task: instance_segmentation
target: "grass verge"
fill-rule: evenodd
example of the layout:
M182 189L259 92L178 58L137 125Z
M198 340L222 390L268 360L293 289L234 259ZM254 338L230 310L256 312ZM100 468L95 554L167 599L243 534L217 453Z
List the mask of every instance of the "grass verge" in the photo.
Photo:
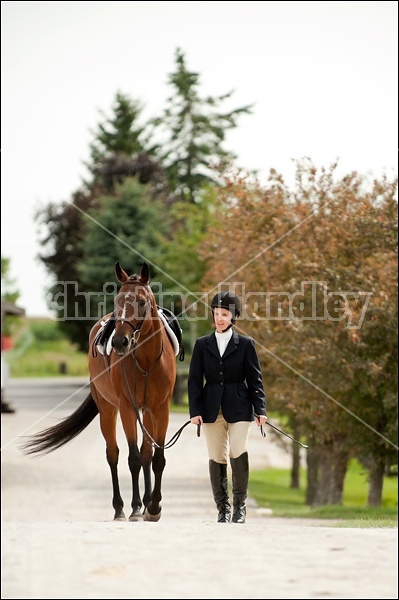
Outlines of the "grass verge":
M368 484L367 475L356 461L351 461L345 480L342 505L331 505L316 507L311 507L306 504L306 470L301 468L300 477L300 487L296 489L290 487L290 469L270 469L250 472L249 495L257 501L258 506L271 509L273 516L335 520L339 521L333 526L358 527L397 527L398 523L397 502L397 477L384 477L382 505L378 507L367 507Z

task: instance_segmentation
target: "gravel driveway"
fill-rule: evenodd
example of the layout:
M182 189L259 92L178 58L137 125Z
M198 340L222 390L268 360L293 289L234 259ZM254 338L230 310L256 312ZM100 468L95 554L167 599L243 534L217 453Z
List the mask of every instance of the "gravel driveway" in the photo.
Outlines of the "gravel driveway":
M97 420L68 445L44 457L25 457L19 449L23 436L55 423L57 419L72 413L85 393L79 380L49 380L11 380L7 399L17 409L16 414L2 414L2 599L43 599L91 598L227 599L398 598L398 529L366 529L336 528L332 522L275 518L249 499L247 524L217 524L208 476L208 463L204 437L197 438L195 426L186 427L177 443L167 450L163 486L162 517L158 523L113 522L110 474L105 458L105 448ZM268 430L268 438L262 439L254 424L249 441L250 468L289 467L290 456L280 436ZM126 508L130 503L130 481L125 440L120 434L120 482ZM187 415L171 414L168 440L187 419ZM49 408L68 398L61 407L48 414Z

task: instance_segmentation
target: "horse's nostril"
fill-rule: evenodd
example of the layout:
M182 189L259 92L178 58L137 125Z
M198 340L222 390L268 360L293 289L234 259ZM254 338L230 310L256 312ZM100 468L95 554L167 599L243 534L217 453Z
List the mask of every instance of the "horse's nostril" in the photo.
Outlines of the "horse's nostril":
M112 344L113 348L117 351L121 351L125 352L129 347L129 339L127 336L123 336L119 335L120 336L115 336L112 340Z

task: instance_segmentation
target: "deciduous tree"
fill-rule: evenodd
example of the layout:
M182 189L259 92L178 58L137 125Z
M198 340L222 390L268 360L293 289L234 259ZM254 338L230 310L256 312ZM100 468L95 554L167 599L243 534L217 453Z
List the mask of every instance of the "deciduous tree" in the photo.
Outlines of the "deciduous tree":
M366 464L371 474L369 501L377 505L381 500L383 470L394 460L397 434L397 407L393 402L398 380L394 371L397 323L396 296L397 236L396 199L397 182L385 179L371 183L355 172L337 180L334 167L318 171L310 162L300 161L297 165L297 180L293 190L288 189L281 175L271 171L268 184L262 185L240 173L229 174L221 197L220 222L211 232L203 253L204 260L212 259L203 283L207 288L224 279L239 291L244 285L247 294L244 320L238 321L238 326L256 339L264 370L270 408L288 416L308 440L311 467L308 471L311 504L341 503L345 474L349 458L354 456Z

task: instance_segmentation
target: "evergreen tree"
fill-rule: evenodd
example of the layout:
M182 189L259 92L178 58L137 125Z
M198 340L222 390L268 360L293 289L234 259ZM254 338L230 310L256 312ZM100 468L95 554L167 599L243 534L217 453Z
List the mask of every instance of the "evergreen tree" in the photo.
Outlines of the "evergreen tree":
M139 142L144 130L135 123L140 113L139 106L121 94L117 94L114 104L115 115L99 125L95 140L91 145L91 163L86 165L92 176L91 181L83 182L80 189L73 194L71 201L59 204L53 202L38 210L35 217L41 228L41 245L44 251L38 256L54 278L54 285L50 291L51 308L55 310L60 329L82 350L87 350L87 327L82 325L88 312L84 295L75 293L78 287L82 292L82 286L80 265L84 258L83 245L89 221L86 216L89 211L98 211L101 207L99 200L103 195L111 196L116 194L116 190L126 178L136 176L141 183L151 185L146 195L146 201L151 201L158 197L162 197L167 205L169 198L165 175L162 168L155 159L143 151L144 146Z
M116 196L105 196L99 199L99 208L89 214L86 235L81 245L83 257L79 264L79 275L80 287L86 297L87 319L83 325L86 341L90 330L96 320L113 311L113 304L118 285L114 272L114 265L118 261L129 274L138 273L144 260L150 264L151 281L157 283L157 290L165 287L166 276L161 268L165 235L168 231L168 219L161 209L159 201L149 199L151 188L143 185L133 178L129 178L116 189Z
M73 195L71 201L60 204L52 203L37 212L36 219L41 225L41 243L43 251L40 257L57 282L52 290L54 305L61 329L82 349L87 347L86 327L81 325L88 313L83 293L76 295L75 284L82 292L85 284L91 286L108 280L109 264L114 263L113 254L104 254L104 244L98 245L98 254L102 253L107 264L96 282L89 277L88 266L91 255L85 238L89 230L88 211L98 219L104 207L102 197L115 200L114 210L122 210L119 197L125 181L131 177L144 186L142 201L154 205L150 210L157 207L163 221L164 242L168 241L166 250L162 250L157 264L162 265L164 260L173 273L172 278L163 277L164 289L169 292L177 291L178 281L184 282L187 276L184 267L188 257L195 272L189 271L190 285L200 280L204 268L193 245L194 238L199 244L208 220L209 205L205 202L200 213L181 209L171 210L178 199L185 203L189 200L193 209L198 207L197 200L219 182L219 176L211 165L233 156L222 147L227 129L235 128L239 113L251 113L248 106L221 114L214 111L219 104L230 97L231 93L221 97L201 99L197 93L198 75L187 70L183 54L178 49L176 53L177 71L169 79L177 95L170 99L164 118L154 120L143 125L139 123L142 106L118 91L113 104L111 118L101 112L103 121L99 123L90 147L90 160L86 165L90 176ZM166 140L162 148L149 141L158 138L153 131L166 131ZM159 251L159 245L149 246L149 258ZM173 256L183 255L186 261L173 263ZM126 227L135 228L135 221L126 221ZM176 303L174 310L180 313L183 307ZM202 233L197 227L202 223ZM65 287L64 281L72 283Z
M75 295L79 284L78 266L83 257L81 243L86 233L87 221L84 216L90 208L96 205L96 200L89 194L79 191L73 194L72 201L59 204L53 202L37 212L35 218L41 228L41 244L44 249L39 257L55 281L48 294L51 309L55 311L55 316L58 321L60 330L84 352L87 348L87 339L86 332L82 329L80 320L86 313L86 306L83 296Z
M198 193L202 185L210 182L221 183L211 165L236 158L233 154L223 148L227 130L237 127L237 118L242 114L250 114L252 106L248 105L226 112L217 112L218 107L232 96L233 91L218 97L201 98L198 92L199 75L187 69L184 54L177 48L176 55L176 71L169 76L169 82L175 92L167 100L168 105L162 117L152 120L158 131L164 131L165 144L156 153L167 171L170 188L184 200L194 202L198 200Z
M104 120L98 124L97 131L93 132L94 140L90 146L91 161L85 164L92 177L91 181L87 182L86 187L97 194L113 194L116 185L122 184L124 179L138 174L141 182L145 183L156 180L158 185L164 177L160 166L153 157L156 147L149 144L149 131L150 125L140 125L139 121L143 106L137 101L132 100L122 93L117 92L112 108L113 114L109 119L103 111L99 111Z

